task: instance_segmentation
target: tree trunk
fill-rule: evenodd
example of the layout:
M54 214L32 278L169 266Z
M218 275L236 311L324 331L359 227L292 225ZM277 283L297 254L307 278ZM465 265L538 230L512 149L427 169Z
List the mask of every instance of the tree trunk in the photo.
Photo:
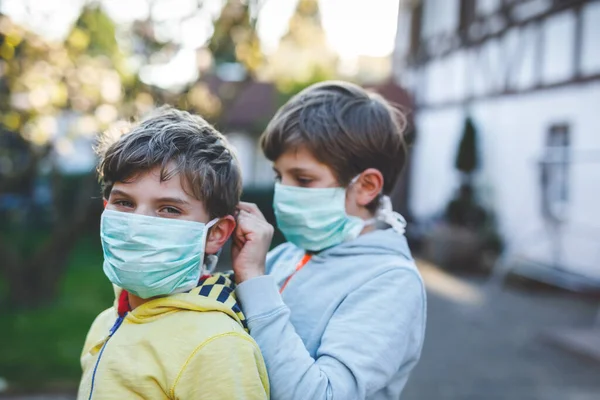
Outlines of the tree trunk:
M8 293L7 300L9 308L30 309L49 304L55 299L59 291L62 278L66 270L69 256L77 243L78 236L84 226L91 207L93 180L90 178L82 184L78 195L77 206L70 217L60 216L46 241L30 255L20 255L20 249L10 246L0 238L0 265L8 284Z
M66 270L69 256L77 242L77 237L80 230L80 224L75 223L61 231L55 231L49 239L37 251L9 273L8 304L14 308L35 308L48 304L54 300L59 291L61 280Z

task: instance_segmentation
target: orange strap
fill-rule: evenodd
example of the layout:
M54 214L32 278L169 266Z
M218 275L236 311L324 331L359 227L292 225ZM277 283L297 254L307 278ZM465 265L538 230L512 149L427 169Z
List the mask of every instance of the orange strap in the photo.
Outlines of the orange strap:
M306 265L310 260L312 256L311 254L305 254L303 257L296 266L294 271L285 281L278 292L282 293L288 284L292 277Z

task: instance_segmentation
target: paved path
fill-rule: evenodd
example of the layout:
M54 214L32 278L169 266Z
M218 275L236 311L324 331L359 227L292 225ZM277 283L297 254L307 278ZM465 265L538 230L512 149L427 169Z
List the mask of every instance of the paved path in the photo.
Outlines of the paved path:
M600 400L600 363L578 357L543 341L541 337L545 330L564 327L590 327L594 319L599 302L549 291L544 292L510 288L503 291L485 284L482 279L456 279L430 266L425 265L422 272L428 284L429 304L427 335L421 361L408 384L402 400Z

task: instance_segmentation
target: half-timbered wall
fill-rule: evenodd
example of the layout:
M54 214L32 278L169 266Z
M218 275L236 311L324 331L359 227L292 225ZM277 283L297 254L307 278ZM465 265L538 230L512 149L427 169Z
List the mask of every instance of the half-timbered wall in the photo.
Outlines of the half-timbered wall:
M425 0L421 2L401 1L400 23L414 20L413 12L421 13L419 40L399 34L395 59L397 80L413 91L418 107L416 114L417 137L412 168L411 208L416 218L424 220L442 211L458 185L458 175L452 168L466 113L473 117L478 129L483 164L478 179L481 197L497 214L500 228L509 246L525 245L527 254L541 262L551 263L553 242L548 236L542 208L542 190L540 161L547 152L549 133L557 126L568 126L570 140L568 147L570 164L565 179L569 195L565 202L563 230L564 264L580 272L600 277L600 153L600 1Z

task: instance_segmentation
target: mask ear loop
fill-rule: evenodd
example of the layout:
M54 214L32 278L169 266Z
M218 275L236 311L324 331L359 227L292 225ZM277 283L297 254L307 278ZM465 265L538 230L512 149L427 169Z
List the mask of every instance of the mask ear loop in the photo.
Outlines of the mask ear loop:
M380 221L384 222L392 227L394 231L400 234L404 234L407 223L404 217L400 213L393 211L393 209L390 197L386 195L382 195L380 201L380 206L375 217L365 221L365 225L372 225ZM361 175L360 173L350 181L349 186L350 186L357 182Z
M214 271L216 268L222 249L221 249L216 253L218 254L207 255L206 258L206 262L204 267L203 268L203 275L212 275Z
M380 201L381 202L380 207L377 213L376 219L384 222L391 226L394 231L400 234L405 234L405 229L407 224L405 219L400 213L393 211L391 200L389 196L383 195Z
M212 275L216 267L219 258L222 251L221 247L216 254L205 255L205 260L201 268L201 275L203 276L208 275ZM207 238L209 229L218 223L219 219L217 218L207 223L205 227L206 233Z

